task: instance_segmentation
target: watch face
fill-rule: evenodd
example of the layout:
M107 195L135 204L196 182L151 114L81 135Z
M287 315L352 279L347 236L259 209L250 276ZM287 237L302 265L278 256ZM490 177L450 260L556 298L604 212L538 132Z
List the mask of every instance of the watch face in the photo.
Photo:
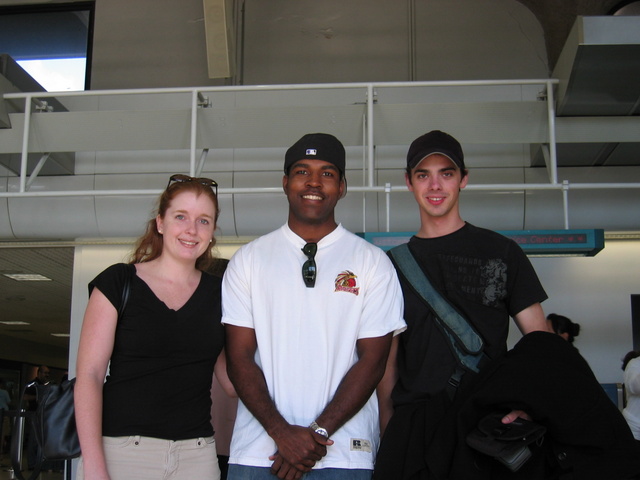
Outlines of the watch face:
M309 426L314 432L319 434L325 437L326 438L328 438L328 434L327 430L321 427L314 421Z

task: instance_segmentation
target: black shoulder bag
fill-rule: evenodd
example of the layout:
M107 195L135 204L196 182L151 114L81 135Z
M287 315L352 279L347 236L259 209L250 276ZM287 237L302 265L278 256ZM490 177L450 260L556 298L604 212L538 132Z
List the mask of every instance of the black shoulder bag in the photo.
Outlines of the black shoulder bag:
M27 420L31 420L33 427L32 432L35 436L40 451L36 467L28 480L34 480L39 476L44 460L55 461L68 461L81 455L81 451L75 421L74 394L75 378L63 382L59 385L35 385L37 389L37 408L33 415L28 415L29 412L24 412ZM118 313L118 320L122 317L128 299L130 288L130 274L126 274L124 282L121 303ZM14 472L18 480L25 480L21 473L18 451L20 444L15 449L12 441L12 460ZM67 463L68 478L70 478L70 469ZM33 385L27 384L25 390Z

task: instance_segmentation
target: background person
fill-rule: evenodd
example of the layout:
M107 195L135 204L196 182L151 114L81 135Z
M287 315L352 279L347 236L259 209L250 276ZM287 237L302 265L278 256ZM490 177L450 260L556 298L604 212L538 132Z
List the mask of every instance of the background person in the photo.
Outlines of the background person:
M37 368L36 377L30 382L25 390L23 399L28 402L27 405L27 410L31 411L35 411L37 407L37 389L36 385L46 385L50 383L50 369L46 365L42 365Z
M77 380L75 390L76 417L82 452L78 478L123 480L127 479L218 479L220 475L210 419L211 401L210 392L214 367L221 382L227 385L223 353L224 333L221 322L220 278L204 273L213 261L211 250L215 243L214 232L218 215L217 184L211 179L174 175L159 199L157 215L148 222L146 233L139 239L129 264L116 264L106 269L89 284L90 296L82 327L77 364ZM123 315L118 317L126 277L130 278L130 291ZM108 365L109 375L104 382Z
M630 351L625 356L622 363L622 370L624 371L623 378L625 388L626 404L623 410L623 414L636 440L640 441L640 351Z
M575 339L579 334L580 330L580 325L574 322L567 317L559 314L552 313L547 316L547 320L549 321L554 332L562 337L570 343L573 343Z

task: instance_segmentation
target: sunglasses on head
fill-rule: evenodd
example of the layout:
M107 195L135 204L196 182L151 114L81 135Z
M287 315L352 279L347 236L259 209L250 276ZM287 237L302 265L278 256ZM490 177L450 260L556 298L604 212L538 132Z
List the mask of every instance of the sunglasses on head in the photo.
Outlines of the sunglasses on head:
M196 182L201 184L207 187L211 187L213 190L215 195L217 196L217 192L218 186L217 182L209 178L203 177L196 178L181 174L173 174L170 178L166 188L168 189L171 185L175 183Z
M302 249L303 253L309 258L304 263L302 267L302 274L303 280L307 288L313 288L315 284L317 270L315 260L314 258L317 251L317 243L307 243Z

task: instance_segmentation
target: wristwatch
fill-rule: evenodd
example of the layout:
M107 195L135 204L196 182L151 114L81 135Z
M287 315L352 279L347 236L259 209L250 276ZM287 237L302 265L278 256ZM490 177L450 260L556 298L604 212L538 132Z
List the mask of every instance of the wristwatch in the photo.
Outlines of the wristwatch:
M321 427L314 421L308 426L314 431L314 432L319 434L325 437L326 438L330 438L326 429Z

